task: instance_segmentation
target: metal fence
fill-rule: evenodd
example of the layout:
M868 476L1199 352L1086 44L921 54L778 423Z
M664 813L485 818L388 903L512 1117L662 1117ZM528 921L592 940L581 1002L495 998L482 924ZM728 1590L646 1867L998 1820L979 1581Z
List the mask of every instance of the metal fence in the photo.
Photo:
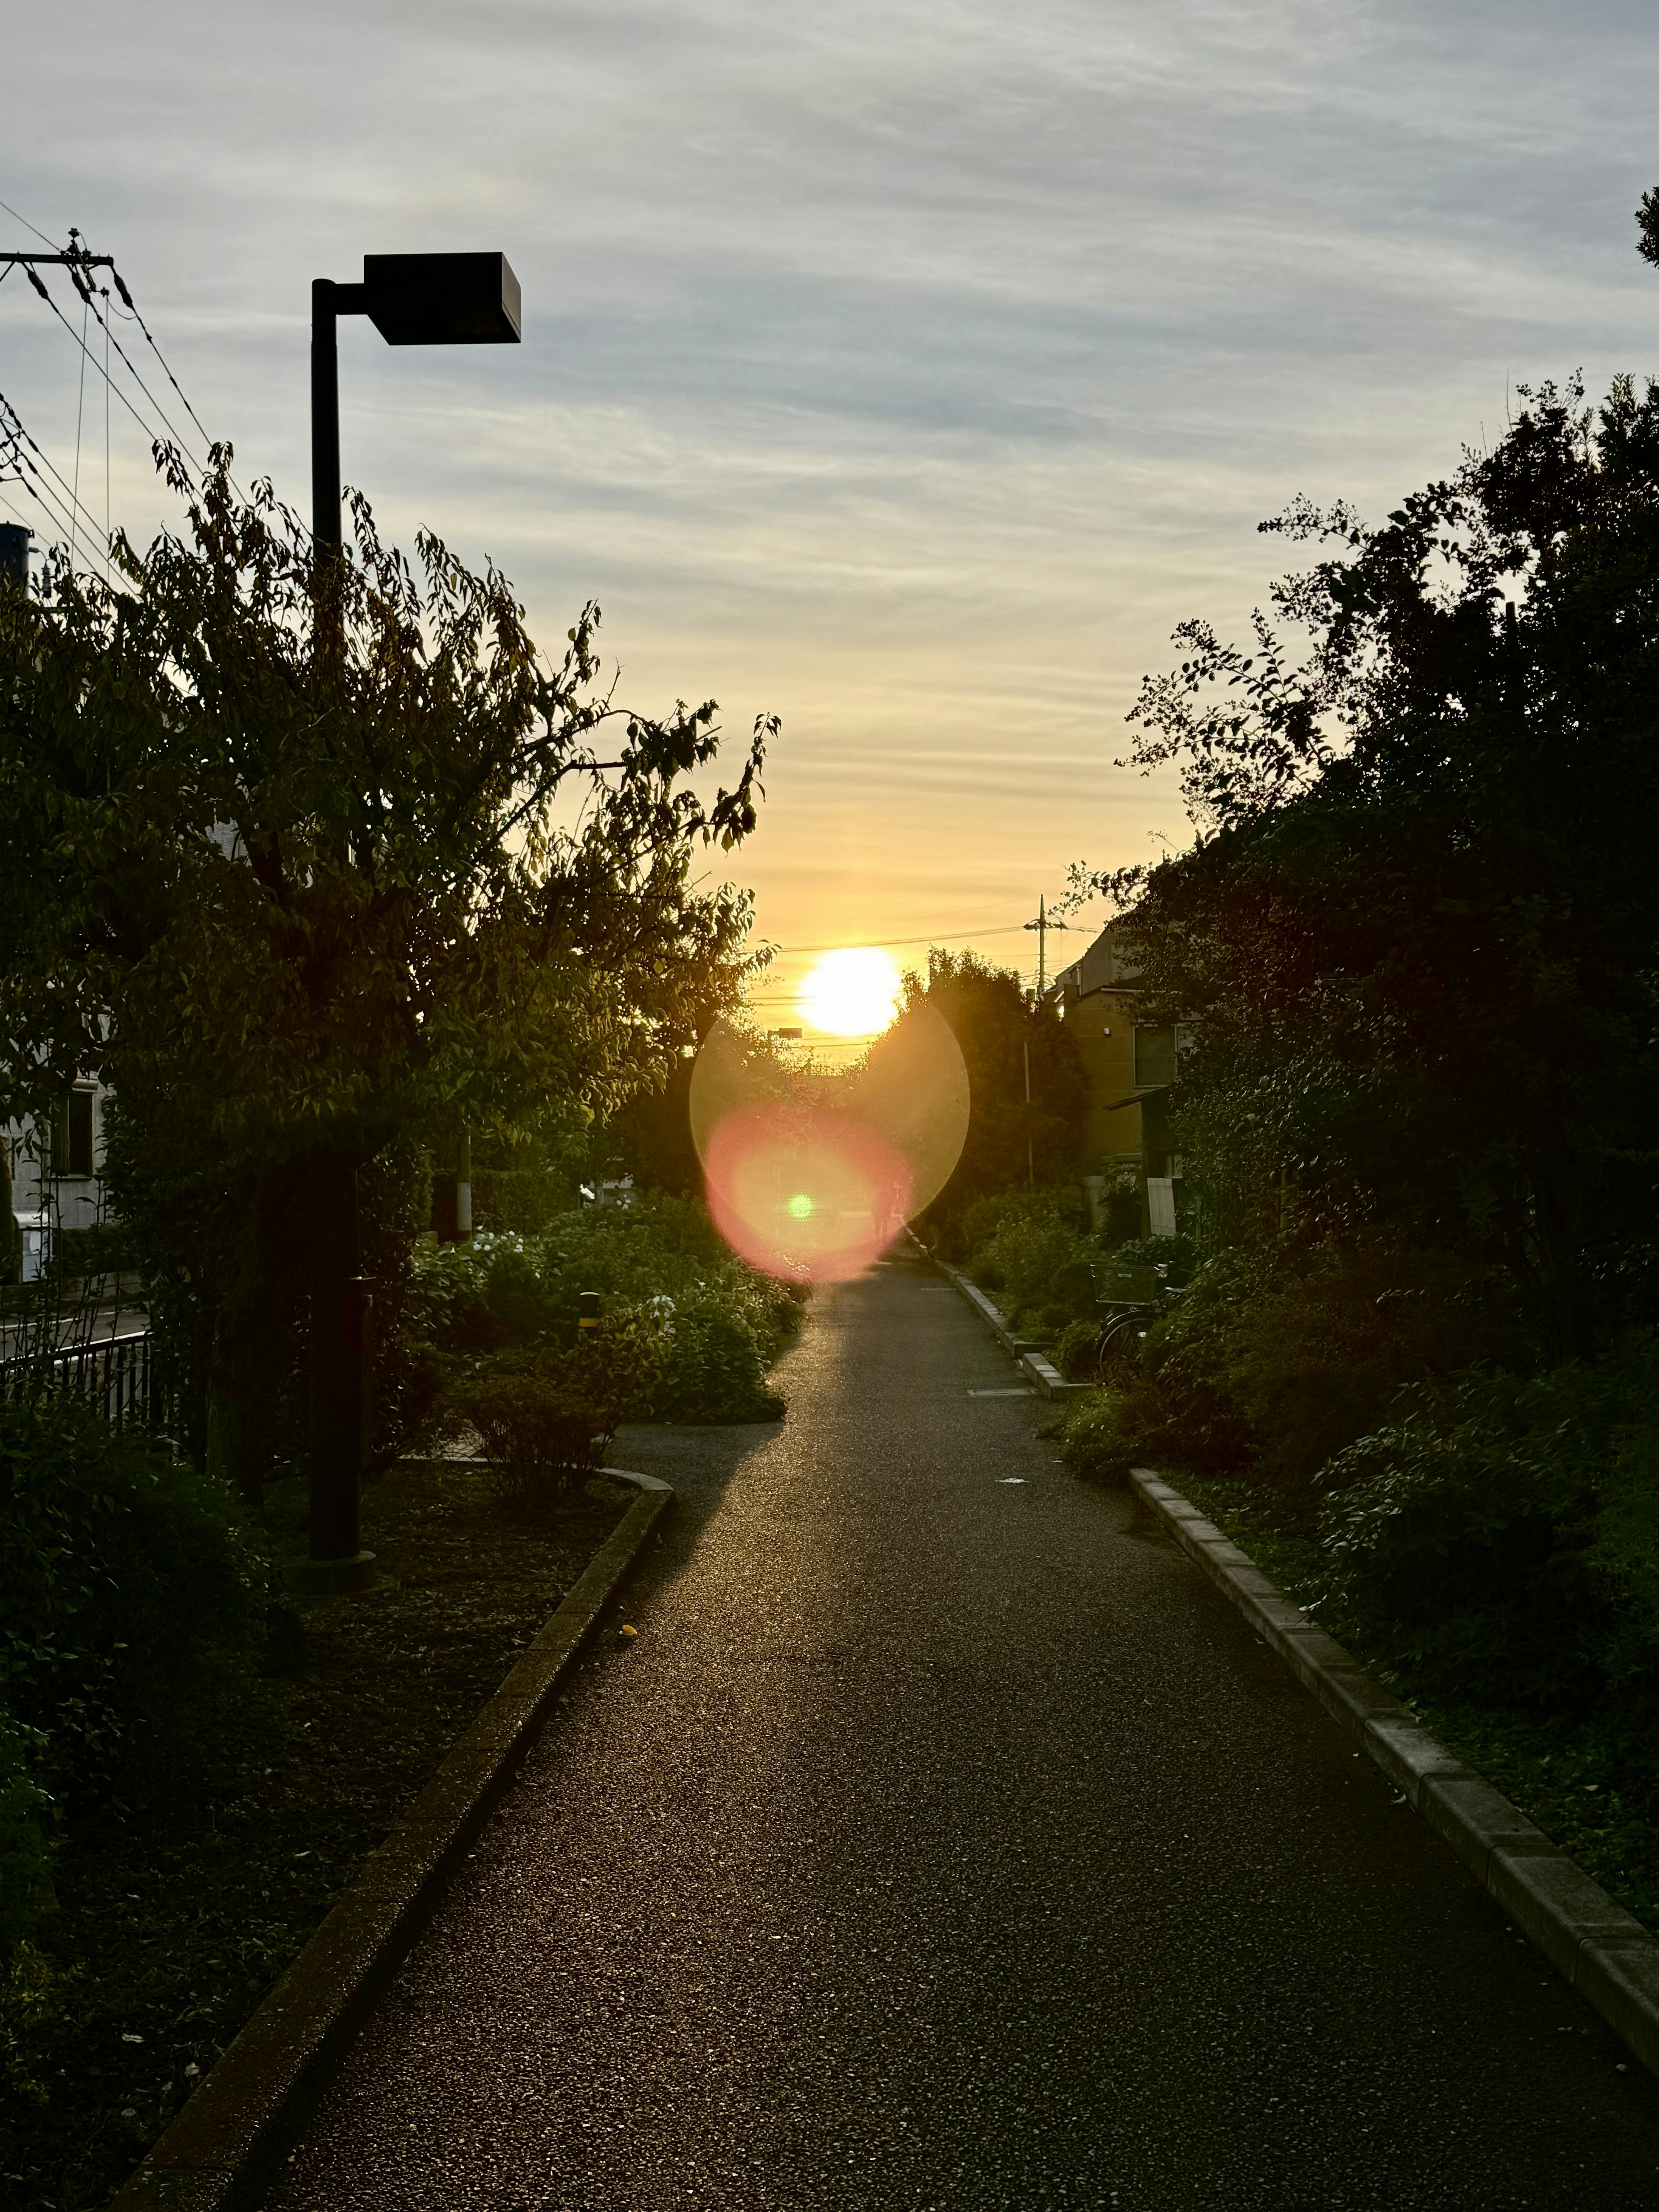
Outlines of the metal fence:
M52 1397L72 1396L100 1412L116 1425L160 1426L166 1415L162 1393L155 1386L150 1332L145 1330L106 1338L31 1357L0 1360L0 1399L10 1400L39 1393Z

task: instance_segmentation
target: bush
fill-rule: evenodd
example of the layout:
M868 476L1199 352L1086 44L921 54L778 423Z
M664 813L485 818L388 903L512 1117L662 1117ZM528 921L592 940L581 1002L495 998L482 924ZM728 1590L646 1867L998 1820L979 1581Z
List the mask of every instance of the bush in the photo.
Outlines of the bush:
M268 1600L267 1577L240 1528L234 1501L209 1479L71 1402L0 1406L0 1586L6 1596L0 1632L0 1705L32 1747L24 1763L33 1782L69 1811L98 1803L119 1781L159 1783L171 1758L193 1747L197 1729L259 1644Z
M1601 1365L1569 1364L1529 1378L1493 1372L1407 1392L1395 1419L1335 1456L1321 1480L1330 1494L1320 1518L1320 1536L1331 1564L1330 1597L1358 1631L1428 1683L1473 1697L1548 1708L1580 1708L1612 1682L1659 1684L1659 1346L1646 1334L1629 1338Z
M1118 1392L1103 1389L1093 1392L1075 1404L1066 1415L1059 1438L1062 1461L1083 1479L1101 1481L1123 1481L1131 1465L1137 1462L1130 1431L1125 1424L1125 1402Z
M690 1298L672 1315L672 1338L653 1408L659 1419L686 1423L718 1424L775 1420L783 1417L784 1399L765 1385L763 1364L755 1330L744 1316L716 1297Z
M59 1230L53 1239L58 1273L70 1278L113 1274L138 1270L143 1261L136 1232L124 1224L106 1223Z
M590 1207L558 1216L541 1236L480 1235L469 1245L426 1246L417 1250L406 1326L450 1366L533 1352L544 1365L580 1345L577 1324L581 1292L597 1291L604 1302L605 1330L580 1332L590 1364L604 1357L610 1381L592 1365L580 1385L601 1413L614 1397L629 1417L721 1421L775 1418L781 1404L764 1385L764 1372L799 1324L804 1292L762 1275L731 1255L699 1203L659 1196L631 1207ZM657 1371L646 1389L644 1375L654 1361Z
M969 1272L983 1288L1000 1293L1010 1324L1049 1336L1062 1332L1071 1321L1090 1319L1096 1313L1091 1264L1102 1256L1102 1249L1087 1233L1080 1194L1066 1188L1003 1193L975 1203L963 1216L963 1235L969 1249Z
M568 1374L560 1364L527 1365L481 1373L454 1387L448 1398L451 1407L477 1429L487 1459L494 1463L501 1494L511 1504L531 1504L594 1472L602 1457L592 1410L572 1398Z
M57 1905L52 1879L52 1846L45 1825L52 1801L32 1775L31 1766L39 1764L46 1744L38 1731L24 1729L0 1711L0 1965L9 1960L19 1944L33 1935L40 1920Z

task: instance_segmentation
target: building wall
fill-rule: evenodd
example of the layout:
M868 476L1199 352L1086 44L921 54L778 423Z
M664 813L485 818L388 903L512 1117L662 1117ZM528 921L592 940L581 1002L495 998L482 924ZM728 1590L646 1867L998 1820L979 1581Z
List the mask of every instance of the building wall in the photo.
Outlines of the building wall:
M91 1173L57 1173L50 1130L13 1123L5 1129L0 1141L5 1142L13 1184L12 1211L21 1216L46 1212L64 1228L90 1226L102 1217L102 1184L99 1170L102 1159L105 1086L89 1079L76 1088L91 1097L92 1154Z

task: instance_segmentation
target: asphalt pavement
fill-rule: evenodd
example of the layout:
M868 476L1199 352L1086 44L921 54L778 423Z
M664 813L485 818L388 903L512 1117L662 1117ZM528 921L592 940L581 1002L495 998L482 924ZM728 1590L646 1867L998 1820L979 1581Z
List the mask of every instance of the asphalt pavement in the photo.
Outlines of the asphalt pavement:
M346 2063L276 2199L283 2212L1031 2212L1031 2208L1611 2212L1659 2208L1659 2087L1504 1919L1451 1855L1125 1493L1076 1482L1038 1432L1049 1416L951 1288L904 1259L822 1294L779 1376L789 1416L764 1428L625 1431L615 1460L672 1480L680 1497L615 1614L639 1634L599 1640L463 1875Z

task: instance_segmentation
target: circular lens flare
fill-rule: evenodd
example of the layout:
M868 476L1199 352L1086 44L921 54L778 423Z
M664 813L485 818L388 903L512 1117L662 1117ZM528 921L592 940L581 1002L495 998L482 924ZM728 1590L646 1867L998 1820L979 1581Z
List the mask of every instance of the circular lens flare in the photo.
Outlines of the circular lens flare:
M876 947L836 950L821 958L805 979L801 996L809 1019L818 1030L841 1036L871 1036L884 1029L893 1016L902 981L891 957Z
M724 1119L709 1139L704 1162L708 1205L721 1235L750 1263L786 1279L820 1282L842 1279L859 1273L884 1250L904 1225L912 1184L906 1162L876 1132L857 1122L831 1116L819 1118L793 1106L764 1105L744 1109Z
M788 1280L835 1280L858 1273L891 1243L909 1218L936 1198L955 1169L966 1136L970 1103L967 1069L954 1035L937 1009L924 1005L907 1011L871 1048L860 1070L844 1081L793 1072L723 1023L716 1022L699 1050L688 1102L692 1136L702 1160L711 1213L726 1240L753 1264Z

